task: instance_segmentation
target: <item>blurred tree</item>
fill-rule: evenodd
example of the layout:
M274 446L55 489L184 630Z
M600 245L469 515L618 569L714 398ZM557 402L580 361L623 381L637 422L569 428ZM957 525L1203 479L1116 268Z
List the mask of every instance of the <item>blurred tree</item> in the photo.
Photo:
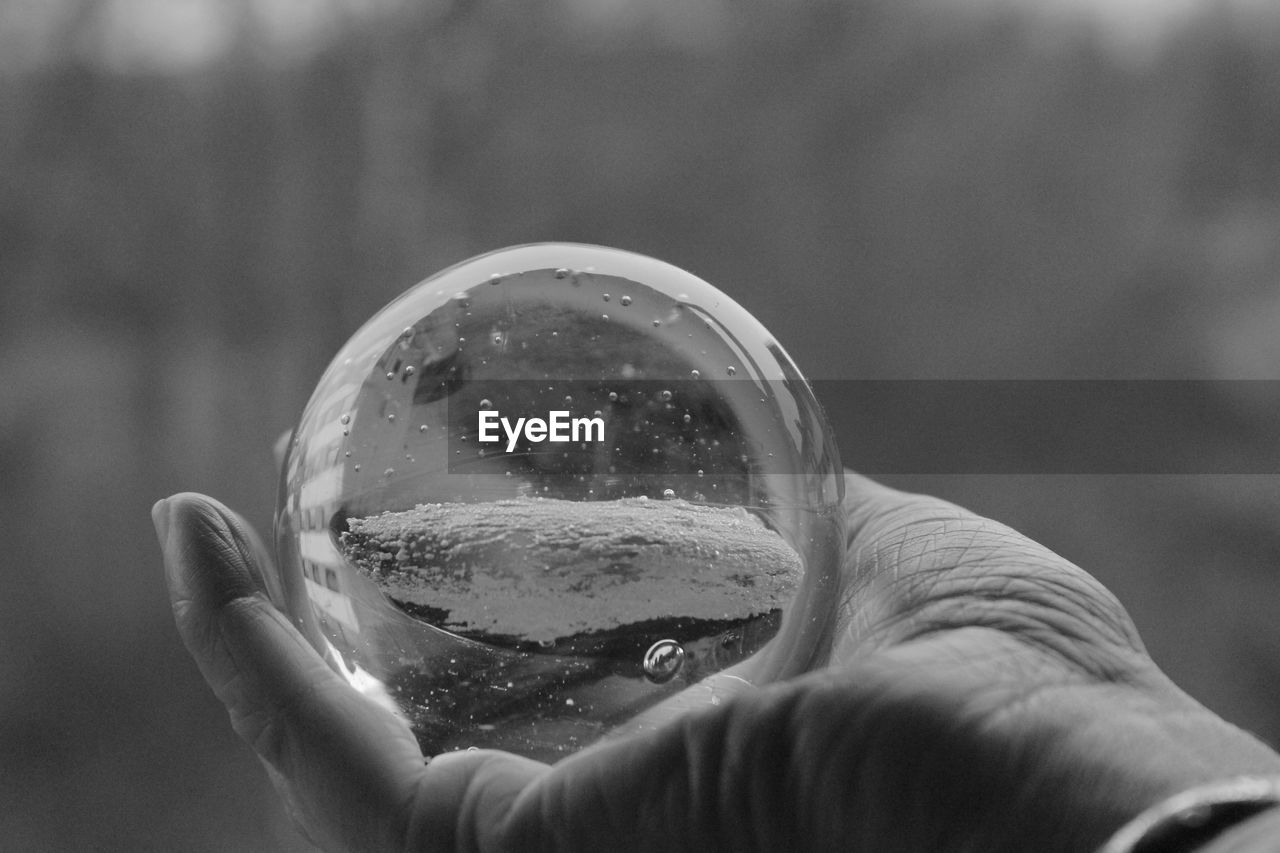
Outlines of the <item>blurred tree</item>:
M160 495L190 487L220 495L269 530L275 484L268 448L293 421L330 356L368 315L419 278L478 251L545 238L600 242L652 253L703 274L759 315L813 377L1211 377L1236 364L1272 379L1280 234L1280 55L1273 50L1276 17L1240 19L1210 8L1140 59L1118 55L1084 18L1050 25L1013 7L865 0L615 3L609 16L578 0L356 4L331 0L290 21L256 0L223 5L187 60L144 61L128 6L75 0L24 13L30 45L0 60L0 441L0 513L6 520L10 595L0 605L0 640L31 651L30 663L1 662L0 749L15 781L0 787L0 829L29 848L284 849L289 830L266 790L228 782L260 778L179 649L163 596L145 510ZM1275 514L1248 512L1276 496L1273 479L1219 488L1185 480L1145 486L1080 478L1068 484L926 483L1026 527L1121 589L1161 662L1211 704L1274 740L1280 729L1267 686L1280 638L1256 605L1277 594ZM1257 435L1274 434L1273 408L1242 406Z

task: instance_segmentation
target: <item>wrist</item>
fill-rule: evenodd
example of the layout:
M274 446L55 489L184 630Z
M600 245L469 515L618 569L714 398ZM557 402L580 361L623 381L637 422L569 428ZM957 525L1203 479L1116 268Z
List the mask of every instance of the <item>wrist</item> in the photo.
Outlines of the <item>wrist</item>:
M1058 777L1059 813L1047 815L1055 828L1052 837L1072 835L1075 848L1112 852L1101 844L1138 818L1183 793L1212 787L1224 781L1247 778L1280 781L1280 755L1259 739L1217 717L1171 685L1155 683L1136 688L1114 686L1093 692L1083 720L1068 713L1060 721L1069 745L1063 752L1071 757L1066 778ZM1226 828L1232 813L1217 814L1219 830ZM1080 785L1080 772L1086 772L1093 783ZM1055 711L1063 716L1067 703L1055 702ZM1235 817L1243 821L1253 813L1246 809ZM1069 815L1070 828L1061 824L1064 814ZM1167 853L1163 848L1152 848L1150 853ZM1143 848L1135 848L1133 853L1147 853Z

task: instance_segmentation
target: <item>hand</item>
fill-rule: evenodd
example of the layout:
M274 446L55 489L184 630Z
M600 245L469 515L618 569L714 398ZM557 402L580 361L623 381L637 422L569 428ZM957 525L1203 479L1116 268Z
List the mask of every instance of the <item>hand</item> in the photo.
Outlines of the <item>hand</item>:
M341 681L269 601L262 581L271 559L243 520L209 499L187 493L159 503L154 511L179 631L206 679L228 708L234 729L258 752L300 828L325 850L477 850L1093 850L1121 823L1151 803L1196 784L1245 773L1280 774L1280 756L1195 703L1162 675L1145 653L1131 621L1111 594L1079 568L1009 529L940 500L900 493L851 474L847 479L850 538L841 580L840 617L826 641L830 654L825 668L742 694L724 705L689 713L656 730L587 749L551 767L496 751L448 753L425 762L407 726Z

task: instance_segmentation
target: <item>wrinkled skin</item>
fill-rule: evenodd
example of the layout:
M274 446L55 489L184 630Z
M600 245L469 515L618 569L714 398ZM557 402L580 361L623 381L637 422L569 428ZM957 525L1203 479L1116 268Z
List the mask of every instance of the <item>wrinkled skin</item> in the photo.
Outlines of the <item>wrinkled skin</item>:
M687 714L654 731L597 746L551 766L495 751L449 753L425 762L408 727L338 679L267 598L261 578L271 559L242 519L207 498L187 493L158 504L155 512L179 631L209 684L228 708L234 728L259 754L300 828L323 849L360 851L479 850L751 850L993 851L1094 849L1124 821L1156 800L1196 784L1244 773L1280 774L1280 756L1183 695L1150 661L1126 612L1109 592L1079 568L1008 528L939 500L897 492L852 474L847 479L850 536L841 580L840 617L831 634L826 668L752 691L720 706Z

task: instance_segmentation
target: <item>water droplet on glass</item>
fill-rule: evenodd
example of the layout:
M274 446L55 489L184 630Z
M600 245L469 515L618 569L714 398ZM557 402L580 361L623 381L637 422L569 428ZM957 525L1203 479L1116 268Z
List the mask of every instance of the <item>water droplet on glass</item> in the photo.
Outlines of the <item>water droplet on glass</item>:
M625 295L620 298L620 303L623 307L628 306L632 303L632 298L628 295Z
M661 391L660 396L663 401L670 401L672 398L672 392L665 389Z
M420 433L424 433L428 431L428 425L424 424L423 424L419 426L419 431Z
M343 414L339 419L341 424L346 425L350 423L351 419L349 414Z
M492 408L492 402L488 399L482 399L479 404L479 408L482 410L487 410Z
M602 314L601 316L602 320L607 321L609 320L609 315L607 314Z
M393 476L395 472L394 468L387 468L384 472L384 477L389 477Z
M692 420L692 415L687 413L683 415L682 419L685 424L690 424Z
M612 402L616 402L618 400L618 396L617 392L610 391L608 395L608 399Z
M501 274L495 273L490 275L490 285L497 285L501 283L502 279Z
M736 368L731 365L726 368L727 375L732 376L736 374Z
M699 370L693 369L690 374L692 379L699 379L701 374Z
M678 673L682 666L685 658L685 651L679 643L670 639L656 641L646 652L642 662L643 670L646 678L653 683L664 683L670 680Z
M675 493L673 489L668 488L663 491L663 498L669 500L675 498Z
M407 376L412 376L416 371L413 365L406 366L404 371Z
M557 279L562 279L567 278L570 274L570 270L566 268L557 268L554 273L554 277Z
M385 378L388 380L393 380L395 376L394 372L389 371L385 374Z
M656 318L652 320L652 326L656 328L662 326L662 321Z
M601 295L604 302L609 302L611 297L609 293L605 293Z
M395 413L388 413L386 416L387 421L392 422L396 421L396 417Z

